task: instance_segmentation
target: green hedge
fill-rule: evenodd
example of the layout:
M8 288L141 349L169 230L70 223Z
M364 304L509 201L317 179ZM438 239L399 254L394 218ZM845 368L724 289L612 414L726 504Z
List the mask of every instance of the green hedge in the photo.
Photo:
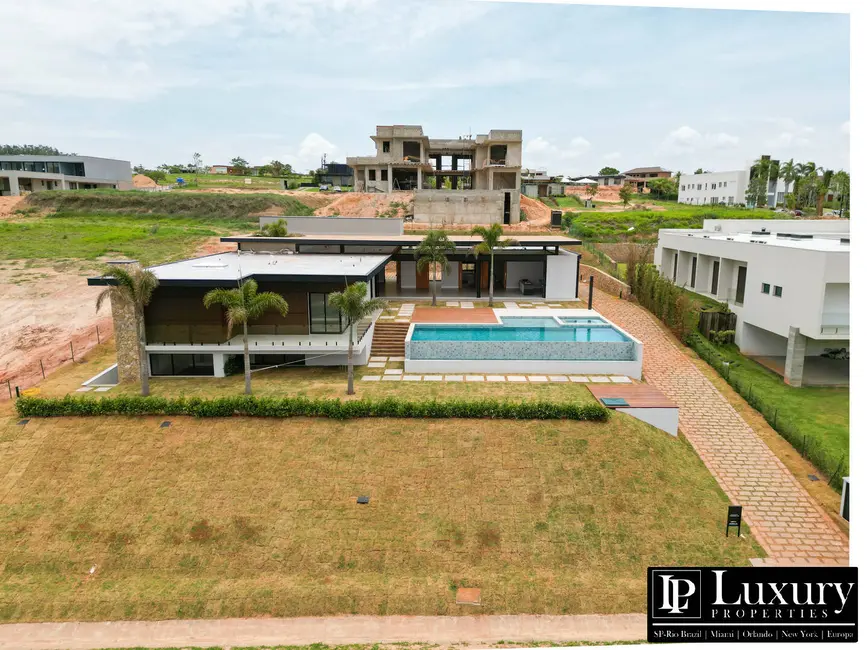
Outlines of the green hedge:
M274 398L246 396L223 397L211 399L128 396L108 397L98 399L66 397L59 398L22 397L16 401L17 413L22 417L121 415L165 415L203 417L253 416L258 417L287 417L300 416L342 419L369 417L426 418L560 419L606 421L610 410L598 404L562 403L541 401L515 402L504 402L491 399L475 400L432 400L412 401L394 398L371 400L312 399L305 397Z

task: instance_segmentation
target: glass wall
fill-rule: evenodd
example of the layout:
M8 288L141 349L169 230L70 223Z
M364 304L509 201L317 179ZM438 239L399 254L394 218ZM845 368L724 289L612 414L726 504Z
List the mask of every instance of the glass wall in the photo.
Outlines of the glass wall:
M340 311L333 308L328 304L328 294L320 293L309 293L310 333L341 333L345 330L346 325Z
M58 173L70 176L77 176L81 177L85 176L84 164L80 162L59 162L37 161L0 161L0 170L21 171L25 171L41 173Z
M151 375L156 376L214 376L213 355L209 354L150 354Z

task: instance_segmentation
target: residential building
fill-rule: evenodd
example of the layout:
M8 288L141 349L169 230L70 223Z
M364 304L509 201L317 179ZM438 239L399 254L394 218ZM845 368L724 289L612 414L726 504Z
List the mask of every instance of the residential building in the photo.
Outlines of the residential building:
M229 165L213 165L209 167L208 172L210 174L231 174L234 172L234 168Z
M0 196L14 196L44 190L94 189L98 188L129 189L133 188L132 177L132 169L129 161L86 156L69 155L57 156L31 155L0 155Z
M518 223L520 216L520 174L522 158L522 130L491 130L488 134L447 139L428 138L420 125L376 126L376 134L371 136L376 150L375 156L347 157L347 163L354 171L354 190L362 192L414 191L414 220L423 222L449 225L459 223Z
M678 189L678 202L697 205L715 204L734 205L744 205L746 201L745 197L750 176L746 170L736 170L738 171L710 172L699 174L682 174L680 178L680 185Z
M549 176L546 170L538 169L523 169L521 172L521 193L532 198L542 198L550 196L556 196L565 194L564 189L567 183L565 183Z
M640 167L628 170L622 173L632 181L637 192L644 192L645 188L650 187L646 184L651 180L657 178L670 178L673 172L660 167Z
M368 284L368 296L401 298L429 296L434 284L440 296L484 297L488 292L490 256L474 257L472 247L481 240L473 235L451 236L457 250L449 256L450 266L437 275L418 267L413 253L424 236L387 233L393 229L381 227L384 219L351 219L355 222L370 222L368 234L318 234L284 237L235 236L221 239L236 244L238 250L151 267L160 283L145 311L146 350L151 374L223 376L227 359L244 351L239 331L227 332L223 308L205 309L202 298L210 289L236 287L239 281L254 278L262 291L273 291L282 295L289 305L289 314L269 313L248 326L254 368L289 363L301 365L345 365L348 346L348 325L338 312L328 306L327 295L359 280ZM494 255L494 296L530 299L571 300L576 299L580 256L561 247L581 243L569 237L555 236L516 236L514 242ZM118 370L121 380L134 380L138 372L138 352L132 315L124 306L112 305L118 351ZM358 329L354 350L354 362L364 364L369 358L374 329L364 322ZM110 285L112 278L98 277L88 279L90 285Z
M320 183L335 186L352 186L354 182L354 174L353 170L349 165L345 164L330 162L319 170L319 175Z
M848 383L848 362L821 356L828 350L849 349L849 220L705 220L701 230L661 229L654 260L661 273L680 286L728 304L737 317L734 339L741 351L780 373L791 385Z

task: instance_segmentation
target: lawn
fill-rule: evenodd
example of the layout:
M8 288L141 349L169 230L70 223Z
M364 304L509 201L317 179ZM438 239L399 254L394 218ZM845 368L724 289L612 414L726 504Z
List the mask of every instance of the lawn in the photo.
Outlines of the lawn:
M0 260L38 259L95 261L104 256L115 257L124 256L149 265L188 256L206 238L243 229L251 232L257 228L255 223L239 219L214 219L209 223L194 218L145 215L86 215L74 213L58 213L45 216L37 215L23 216L13 221L0 221Z
M696 351L704 358L709 352L718 361L728 361L732 363L727 373L723 375L791 444L829 477L839 468L834 486L840 490L840 478L849 474L849 424L850 392L848 388L805 387L794 388L785 384L780 376L741 354L735 345L713 346L701 337Z
M6 477L0 512L0 619L7 621L144 619L207 617L378 614L612 613L644 611L647 565L743 565L764 554L750 538L724 537L725 497L688 443L618 414L607 423L373 419L363 421L230 418L204 421L175 417L167 429L157 417L34 418L24 427L8 416L0 420L0 475ZM453 604L457 586L480 586L484 605L469 611ZM358 495L371 496L368 506L354 503Z

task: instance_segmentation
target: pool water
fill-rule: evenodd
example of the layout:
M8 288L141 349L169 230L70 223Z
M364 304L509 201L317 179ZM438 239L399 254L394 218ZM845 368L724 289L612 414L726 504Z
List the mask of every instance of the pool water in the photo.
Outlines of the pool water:
M577 322L561 325L552 317L502 317L502 325L467 324L460 325L416 324L411 341L454 341L503 342L512 341L535 342L623 342L629 340L623 334L600 319L573 319Z

